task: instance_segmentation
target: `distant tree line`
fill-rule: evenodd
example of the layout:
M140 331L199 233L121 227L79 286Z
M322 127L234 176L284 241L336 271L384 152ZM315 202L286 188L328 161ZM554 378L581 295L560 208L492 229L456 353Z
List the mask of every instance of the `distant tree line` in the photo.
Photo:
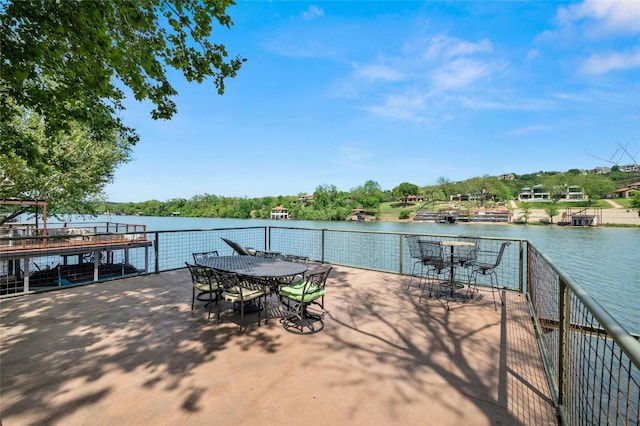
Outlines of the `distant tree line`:
M558 202L568 186L579 185L591 201L604 198L614 190L640 180L640 173L625 173L614 169L609 175L588 174L576 169L565 172L541 172L514 176L514 179L500 179L494 176L475 177L455 183L444 177L438 179L437 184L423 187L407 182L402 182L391 190L383 190L375 180L369 180L362 185L348 191L338 190L335 185L319 185L313 193L313 202L303 201L306 194L270 196L251 198L218 196L209 194L197 195L189 199L176 198L165 201L152 200L136 203L105 203L98 206L95 212L127 215L168 216L175 214L187 217L237 218L269 218L272 207L281 206L289 209L289 218L303 220L347 220L352 209L364 209L369 215L378 215L381 202L397 202L400 207L406 204L406 197L412 195L423 196L425 204L443 202L458 194L475 194L479 197L481 206L516 198L522 188L542 184L551 195L551 201Z
M195 196L189 199L176 198L163 202L156 200L134 203L104 203L97 208L97 213L105 213L131 215L160 216L170 216L174 214L190 217L237 218L259 218L266 219L270 217L271 209L278 206L286 207L289 211L290 218L304 220L343 220L347 219L351 210L357 208L363 208L375 215L381 202L394 200L392 194L382 190L377 182L371 180L360 186L349 191L340 191L333 185L322 185L317 187L313 194L313 202L308 202L301 201L304 194L292 195L269 196L253 198L225 197L207 194Z

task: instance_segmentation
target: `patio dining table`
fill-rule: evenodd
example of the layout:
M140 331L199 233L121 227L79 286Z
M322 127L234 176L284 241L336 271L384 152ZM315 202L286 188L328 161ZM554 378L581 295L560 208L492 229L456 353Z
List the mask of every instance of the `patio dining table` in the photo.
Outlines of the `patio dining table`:
M216 270L234 273L251 277L269 279L273 279L289 277L304 274L307 270L307 265L302 263L289 262L281 259L255 256L241 256L234 255L230 256L213 256L200 259L197 263L201 266L209 267Z
M287 261L275 258L243 255L233 255L229 256L212 256L199 259L197 265L207 267L217 270L265 280L269 283L270 291L276 291L280 278L286 278L293 277L297 275L304 275L308 268L306 264ZM260 309L254 305L250 310Z

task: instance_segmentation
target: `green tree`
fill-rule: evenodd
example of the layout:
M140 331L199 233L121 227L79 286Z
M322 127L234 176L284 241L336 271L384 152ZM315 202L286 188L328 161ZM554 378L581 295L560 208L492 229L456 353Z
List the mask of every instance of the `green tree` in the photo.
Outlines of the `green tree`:
M640 217L640 191L632 191L631 196L631 207L634 208L638 209L638 214Z
M117 0L111 1L73 0L47 1L8 0L0 5L0 50L3 56L0 107L0 124L3 136L2 150L10 149L16 156L31 160L39 154L35 141L17 127L7 125L23 114L37 114L44 122L45 134L49 137L58 135L60 131L70 131L76 123L97 141L117 135L133 145L139 139L134 130L124 124L117 113L122 110L126 86L137 101L149 101L154 107L150 114L156 119L170 119L178 109L172 98L178 94L169 81L166 70L170 67L182 72L188 82L201 82L211 78L219 95L224 93L225 79L236 75L245 59L237 57L228 61L225 46L211 41L214 23L227 29L233 25L231 19L226 13L227 7L234 4L232 0Z
M418 195L419 191L419 187L417 185L406 182L402 182L391 191L396 199L401 199L403 203L403 207L407 205L407 197L410 195Z
M550 205L549 205L544 209L545 213L549 216L550 222L551 223L553 224L553 217L557 215L559 210L557 205L555 203Z
M590 206L593 201L604 198L609 193L614 190L615 187L612 181L603 175L593 174L582 175L581 184L585 194L589 198L588 202Z
M75 212L92 211L92 202L98 199L105 185L111 181L116 167L129 159L131 148L138 140L138 135L119 118L127 88L138 101L148 101L153 105L152 118L169 120L178 109L172 99L177 93L167 78L167 69L172 68L182 72L187 81L201 82L210 78L219 94L224 94L224 79L235 76L245 59L237 57L228 61L225 46L210 41L214 20L220 26L228 28L233 24L225 11L234 2L227 0L169 0L97 1L81 0L4 1L0 5L0 50L3 54L0 87L0 167L0 197L37 198L48 200L51 213L65 208ZM154 207L150 212L163 213Z
M444 201L448 201L451 194L451 187L452 183L448 178L444 177L438 177L437 182L440 187L441 191L444 195Z
M359 187L352 191L355 201L361 205L364 209L370 211L375 210L379 207L383 194L382 190L378 182L372 180L368 180L365 184Z
M530 203L522 203L523 217L525 225L528 222L531 215L531 207Z
M544 176L542 179L542 183L547 192L549 192L551 201L555 204L564 197L567 189L567 182L564 176L560 175L551 175L549 176Z
M316 210L323 210L328 208L332 206L336 200L338 193L337 188L333 185L319 185L316 189L313 194L315 203L313 205Z
M49 136L45 134L43 122L37 114L27 114L19 118L15 117L7 125L12 127L22 126L21 131L34 142L33 160L29 161L14 150L0 150L0 198L13 198L46 200L48 204L48 212L53 214L66 212L83 213L92 213L101 199L104 187L113 180L113 176L117 166L129 160L131 146L115 132L97 139L91 131L80 123L70 123L70 128L65 132L61 131ZM2 216L0 224L27 210L17 206L9 216Z

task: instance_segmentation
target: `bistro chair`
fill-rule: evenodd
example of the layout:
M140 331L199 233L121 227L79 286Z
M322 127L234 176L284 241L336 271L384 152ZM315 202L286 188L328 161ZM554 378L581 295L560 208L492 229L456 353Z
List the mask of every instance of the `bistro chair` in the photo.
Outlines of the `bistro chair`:
M324 327L324 301L326 281L333 267L328 267L327 269L308 275L304 281L282 287L279 292L280 296L293 302L293 307L289 309L286 315L282 320L283 328L290 332L298 334L310 334L320 332ZM312 303L320 307L321 313L313 313L309 311L309 307Z
M302 256L287 254L285 254L282 259L282 260L295 263L306 264L308 260L308 256ZM283 277L279 279L280 284L289 284L297 282L304 280L304 274L305 273L287 277Z
M454 261L456 264L456 269L463 268L466 272L466 282L468 283L470 291L470 297L473 297L474 292L471 289L471 274L473 265L476 261L478 256L479 247L478 243L479 239L475 237L459 236L457 240L474 244L471 246L457 246L454 255Z
M260 325L261 319L261 313L264 307L264 303L269 292L267 283L257 279L253 279L233 273L224 272L216 270L213 270L214 275L221 288L221 296L224 301L231 302L235 310L236 305L240 312L240 322L239 335L242 335L246 327L244 323L244 318L248 303L252 302L256 303L258 310L258 326ZM218 304L218 323L220 320L220 304Z
M209 257L218 256L218 251L214 250L213 251L209 251L203 252L192 253L193 258L196 265L199 265L200 261L205 258Z
M407 291L410 287L415 274L416 265L420 264L419 286L421 286L425 263L425 259L423 258L419 243L420 241L420 237L416 235L407 235L405 237L409 250L409 254L413 262L413 265L410 280L407 286Z
M473 262L470 278L473 283L473 291L477 292L477 286L478 274L482 275L489 276L490 280L494 305L494 309L497 309L495 296L495 292L498 291L502 305L504 305L504 301L502 293L498 285L498 277L496 273L496 270L500 264L506 247L510 245L510 241L504 241L497 252L489 250L479 250L478 253L477 260Z
M434 284L440 285L440 293L446 293L447 305L447 310L449 298L448 294L455 289L447 289L443 292L441 287L450 285L448 279L438 278L441 276L449 275L450 271L451 263L444 251L442 245L437 241L419 240L419 246L424 265L428 267L424 277L426 280L425 285L422 286L422 291L419 300L420 302L425 292L427 282L429 285L429 297L433 297L434 289Z
M279 253L280 252L272 251L260 250L256 250L255 252L255 256L264 258L275 259Z
M186 262L185 263L190 272L192 281L192 302L191 311L193 312L196 299L200 301L206 301L205 306L208 306L208 319L210 319L211 311L211 306L214 300L214 295L216 296L215 300L218 301L220 294L220 286L213 275L213 271L209 268L193 265ZM203 299L202 296L208 296L208 299Z

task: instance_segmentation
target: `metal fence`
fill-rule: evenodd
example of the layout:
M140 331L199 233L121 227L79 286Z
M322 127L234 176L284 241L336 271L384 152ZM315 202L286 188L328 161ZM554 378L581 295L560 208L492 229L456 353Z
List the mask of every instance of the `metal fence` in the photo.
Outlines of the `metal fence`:
M528 241L468 236L412 234L431 241L440 241L474 238L483 253L495 254L504 242L509 242L496 272L500 288L527 293L551 389L562 421L569 425L600 424L639 425L640 343L620 326L607 312ZM411 255L406 234L402 233L259 226L235 228L145 232L147 246L123 248L96 247L81 255L66 256L62 262L72 264L88 261L94 265L110 263L131 266L136 273L156 273L185 267L185 262L192 262L192 253L215 250L221 255L230 255L234 251L221 238L227 238L245 247L306 256L313 261L408 275L416 261ZM19 240L23 238L37 239L41 237L0 237L0 288L3 293L19 293L39 288L21 286L18 276L26 271L49 276L60 268L60 246L52 247L38 257L27 257L11 247L24 246ZM87 281L100 281L121 277L131 270L121 272ZM70 238L67 245L75 250L79 240ZM55 288L70 284L58 280Z
M566 276L543 254L529 243L528 252L528 292L544 361L550 384L563 424L574 425L640 425L639 409L640 403L640 342L631 335L576 283Z

